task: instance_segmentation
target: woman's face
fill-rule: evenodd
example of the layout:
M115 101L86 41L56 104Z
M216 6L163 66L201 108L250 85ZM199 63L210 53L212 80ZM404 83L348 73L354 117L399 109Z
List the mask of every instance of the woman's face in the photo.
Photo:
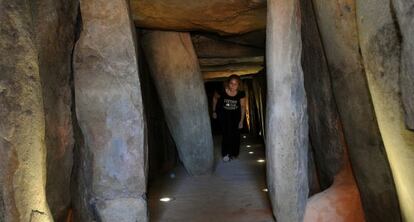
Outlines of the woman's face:
M239 81L235 79L231 79L229 82L229 88L231 91L235 91L238 90L239 85Z

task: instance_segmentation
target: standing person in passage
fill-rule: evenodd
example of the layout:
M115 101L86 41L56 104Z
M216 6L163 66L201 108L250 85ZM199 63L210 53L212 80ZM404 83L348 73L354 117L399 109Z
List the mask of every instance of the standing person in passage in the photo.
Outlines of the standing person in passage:
M228 79L226 83L223 88L214 94L212 103L213 107L213 118L216 119L218 118L221 125L223 138L222 139L222 151L223 161L227 162L239 155L240 145L240 131L243 127L243 124L245 116L245 91L239 91L240 81L240 77L237 75L231 75Z

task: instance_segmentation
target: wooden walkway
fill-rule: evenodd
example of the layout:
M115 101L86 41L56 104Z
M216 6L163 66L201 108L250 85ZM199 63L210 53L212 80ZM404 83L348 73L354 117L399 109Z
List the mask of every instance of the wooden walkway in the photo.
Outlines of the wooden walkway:
M260 163L256 160L264 159L264 149L261 143L248 138L243 138L239 158L230 162L223 162L219 154L219 138L215 138L216 156L216 170L212 175L206 176L192 177L188 176L182 166L177 167L169 174L158 178L150 184L149 197L150 221L155 222L270 222L274 221L271 211L267 193L262 190L266 188L265 177L265 163ZM167 197L174 199L169 202L160 202L161 197ZM255 152L250 155L249 152Z

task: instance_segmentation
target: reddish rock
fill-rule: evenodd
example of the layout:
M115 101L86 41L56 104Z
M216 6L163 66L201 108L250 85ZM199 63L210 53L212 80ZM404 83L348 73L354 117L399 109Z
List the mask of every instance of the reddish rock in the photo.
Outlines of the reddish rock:
M315 12L330 71L333 91L344 130L345 140L348 146L349 156L360 193L363 207L367 221L398 221L400 217L399 204L392 174L376 119L359 49L358 33L356 19L355 0L328 1L324 0L313 0Z
M139 27L164 30L186 31L195 30L201 30L221 33L222 34L238 34L266 28L266 0L251 0L243 1L239 0L233 1L211 0L184 0L179 1L157 0L132 0L130 3L135 24Z
M46 190L48 202L55 221L64 221L68 213L68 209L71 203L70 188L70 181L73 163L73 152L74 142L72 126L72 92L71 88L72 68L72 54L75 38L75 25L79 4L77 0L73 1L59 0L39 0L32 3L32 8L35 22L34 26L39 54L39 68L42 85L44 110L45 114L46 134L45 140L47 151L47 175Z
M363 208L360 199L358 188L353 177L352 170L346 156L344 160L346 163L339 173L335 176L333 185L326 190L311 197L307 204L303 222L330 222L334 221L339 222L363 222L365 221Z

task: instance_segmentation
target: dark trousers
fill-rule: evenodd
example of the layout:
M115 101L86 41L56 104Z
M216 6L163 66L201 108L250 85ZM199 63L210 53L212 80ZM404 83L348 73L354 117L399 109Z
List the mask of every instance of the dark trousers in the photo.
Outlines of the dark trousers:
M223 139L222 137L222 156L226 156L227 155L231 156L236 157L239 155L240 147L240 131L238 128L239 123L240 119L240 112L230 111L224 111L221 116L220 119Z

